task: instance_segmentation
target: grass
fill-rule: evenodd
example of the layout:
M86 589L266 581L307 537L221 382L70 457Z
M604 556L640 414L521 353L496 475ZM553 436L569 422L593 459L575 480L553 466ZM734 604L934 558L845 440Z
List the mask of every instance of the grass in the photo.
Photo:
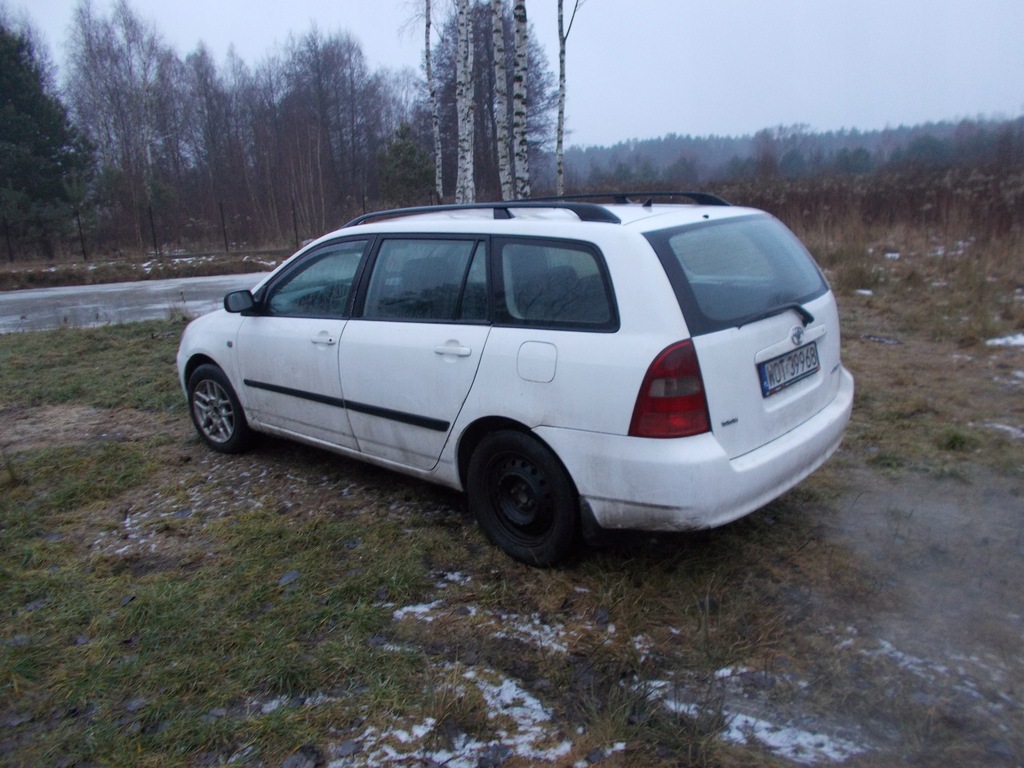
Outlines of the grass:
M484 541L458 495L283 441L267 440L245 457L220 456L204 449L191 432L173 367L180 321L0 336L0 411L7 425L0 460L0 757L2 764L200 765L229 761L274 765L303 748L327 762L339 744L357 744L365 765L386 745L397 752L456 750L468 740L501 742L517 729L514 710L495 706L489 685L511 680L546 707L536 751L567 739L573 746L558 765L600 755L606 765L714 765L785 764L763 748L721 739L739 684L721 679L722 670L755 671L771 685L743 696L778 709L888 720L898 735L868 734L922 760L972 761L982 754L967 725L1001 739L991 724L951 719L955 698L921 701L907 672L877 657L868 662L835 645L827 625L854 608L867 616L892 608L887 572L832 536L853 470L951 475L973 462L1020 478L1019 443L984 427L986 420L1022 420L1017 391L999 382L1015 351L985 347L983 338L1021 330L1023 317L1014 292L1021 278L1018 246L995 243L939 257L920 234L862 232L865 239L836 248L812 242L838 291L844 322L844 357L858 381L856 412L844 449L827 467L769 507L724 529L681 536L628 535L559 569L540 571L510 561ZM684 689L694 705L687 715L661 706L665 685ZM422 742L403 742L396 728L409 732L433 722ZM893 513L893 545L915 518ZM510 765L542 761L520 755ZM402 619L395 611L420 606Z

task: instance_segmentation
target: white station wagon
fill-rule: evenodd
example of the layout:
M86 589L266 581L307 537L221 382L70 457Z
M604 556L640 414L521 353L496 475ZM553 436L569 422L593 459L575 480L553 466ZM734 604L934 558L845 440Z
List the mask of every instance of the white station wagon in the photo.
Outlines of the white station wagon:
M765 212L733 206L703 193L684 193L694 204L664 204L659 196L604 205L574 200L508 202L395 210L363 216L303 248L253 289L226 295L225 308L193 321L183 335L176 364L198 434L216 451L235 453L247 448L255 431L298 440L462 491L486 535L512 557L534 565L551 565L568 555L578 540L611 529L681 531L719 526L749 513L790 489L825 461L839 444L852 408L853 380L840 361L840 330L834 294L808 252L788 229Z

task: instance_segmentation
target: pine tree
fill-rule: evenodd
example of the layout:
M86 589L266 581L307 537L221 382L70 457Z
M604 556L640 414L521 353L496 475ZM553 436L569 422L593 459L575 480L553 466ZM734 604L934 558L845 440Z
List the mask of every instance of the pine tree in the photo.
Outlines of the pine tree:
M88 147L69 121L67 110L56 97L47 92L43 68L29 39L0 26L0 180L0 207L11 238L36 241L48 255L52 255L51 241L62 229L72 226L73 212L69 192L87 173L90 163Z

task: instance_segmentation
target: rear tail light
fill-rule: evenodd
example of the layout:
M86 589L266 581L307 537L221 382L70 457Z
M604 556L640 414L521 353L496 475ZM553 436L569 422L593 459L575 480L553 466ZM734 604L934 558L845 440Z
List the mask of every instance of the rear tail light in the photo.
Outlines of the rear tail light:
M634 410L629 432L630 436L660 438L670 438L691 436L709 431L710 423L707 404L697 355L691 341L683 341L669 347L659 354L649 368L642 384Z

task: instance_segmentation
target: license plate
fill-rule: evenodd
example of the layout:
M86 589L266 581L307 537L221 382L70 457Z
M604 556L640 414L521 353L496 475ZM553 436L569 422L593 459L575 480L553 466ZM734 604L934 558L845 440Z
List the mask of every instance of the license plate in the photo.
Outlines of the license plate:
M812 342L785 354L759 364L758 369L761 383L762 395L766 398L795 383L818 372L820 366L816 343Z

